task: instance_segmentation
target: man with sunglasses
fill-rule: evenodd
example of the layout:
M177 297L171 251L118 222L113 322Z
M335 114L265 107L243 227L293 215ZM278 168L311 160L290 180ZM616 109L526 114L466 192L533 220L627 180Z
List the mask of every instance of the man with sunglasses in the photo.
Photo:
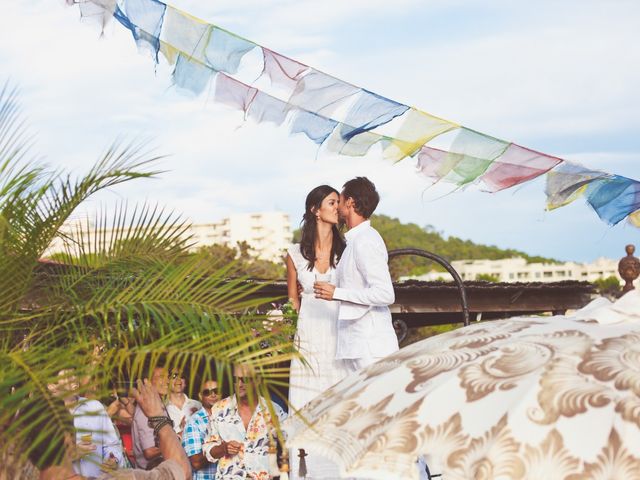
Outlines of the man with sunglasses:
M202 404L202 408L193 414L187 421L183 433L182 444L192 466L192 480L214 480L216 472L216 464L209 462L203 452L203 446L209 435L209 418L212 406L220 399L218 392L218 385L216 381L210 380L204 382L199 393L199 398Z

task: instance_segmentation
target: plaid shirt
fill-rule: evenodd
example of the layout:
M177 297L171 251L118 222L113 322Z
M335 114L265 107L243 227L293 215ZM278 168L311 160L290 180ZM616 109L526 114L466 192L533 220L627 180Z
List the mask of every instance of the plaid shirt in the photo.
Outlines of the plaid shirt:
M187 456L191 456L202 452L203 443L209 435L209 417L205 409L202 408L196 412L187 420L183 433L182 444ZM193 470L192 476L192 480L214 480L217 466L216 464L208 463L205 467L199 470Z

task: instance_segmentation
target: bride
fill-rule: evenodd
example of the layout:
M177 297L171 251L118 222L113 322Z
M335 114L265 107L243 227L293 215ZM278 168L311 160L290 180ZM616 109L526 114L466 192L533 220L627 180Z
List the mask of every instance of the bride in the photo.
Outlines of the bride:
M336 326L338 315L338 302L328 302L314 297L313 286L315 280L335 282L335 267L345 247L345 242L338 230L338 214L339 192L326 184L315 188L307 195L301 230L301 242L290 247L286 258L288 295L298 314L296 344L305 361L294 359L291 364L290 377L289 402L294 411L301 408L318 395L346 376L348 372L340 360L335 360L336 346ZM308 479L337 478L337 469L333 463L320 457L308 456L305 460ZM297 452L291 452L290 462L292 478L296 478L299 466ZM302 294L298 294L298 282L302 288Z

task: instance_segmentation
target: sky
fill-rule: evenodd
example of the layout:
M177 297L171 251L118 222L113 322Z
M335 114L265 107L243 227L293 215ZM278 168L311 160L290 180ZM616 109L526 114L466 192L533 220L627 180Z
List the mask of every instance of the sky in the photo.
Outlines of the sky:
M62 0L14 0L2 3L0 53L1 79L19 87L23 113L35 138L33 153L53 167L78 172L86 171L116 139L148 141L153 154L162 155L156 166L164 172L157 179L137 181L102 193L82 207L78 215L114 206L118 202L160 204L198 223L212 222L233 213L278 210L290 213L294 229L302 217L305 196L313 187L327 182L338 189L353 176L364 175L376 183L382 199L377 212L438 230L446 235L562 260L591 261L601 256L621 258L626 244L637 242L640 231L623 221L613 228L602 222L582 199L555 211L545 211L544 178L492 195L470 187L459 192L443 185L432 186L417 174L413 158L393 165L371 155L359 158L327 154L302 135L289 135L286 128L244 121L241 114L213 102L209 96L194 97L172 86L170 67L139 52L129 32L114 21L107 25L102 36L98 24L80 18L79 11ZM366 89L484 133L597 169L640 179L640 4L634 0L541 0L534 2L499 0L349 0L218 0L214 1L176 0L167 3L283 54Z

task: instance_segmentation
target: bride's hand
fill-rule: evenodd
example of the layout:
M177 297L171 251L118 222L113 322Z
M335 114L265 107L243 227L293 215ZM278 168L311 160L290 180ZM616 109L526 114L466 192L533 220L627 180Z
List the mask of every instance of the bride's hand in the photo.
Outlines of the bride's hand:
M333 300L333 295L336 287L332 284L327 282L314 282L314 289L315 297L326 300Z

